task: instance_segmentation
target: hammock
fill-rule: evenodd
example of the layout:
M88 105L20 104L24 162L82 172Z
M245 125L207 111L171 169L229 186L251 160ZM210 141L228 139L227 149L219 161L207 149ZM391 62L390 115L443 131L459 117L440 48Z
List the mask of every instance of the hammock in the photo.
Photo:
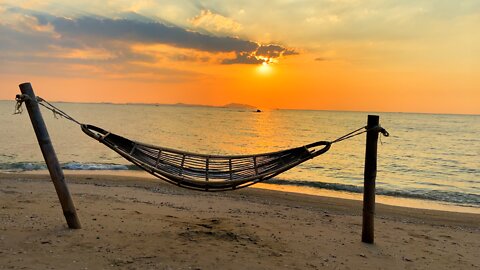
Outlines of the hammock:
M81 123L53 105L41 98L36 97L38 104L53 112L55 116L59 115L79 125L84 133L108 147L129 161L151 174L167 182L186 188L205 191L220 191L236 189L246 187L261 181L267 180L304 162L327 152L333 143L342 141L372 130L379 132L388 137L388 132L379 126L367 130L365 126L357 129L332 141L319 141L310 144L281 151L250 155L207 155L194 153L151 145L128 139L95 126ZM16 113L21 113L21 104L26 97L20 94L17 98Z
M324 153L330 149L331 142L321 141L300 147L274 152L252 155L223 156L219 155L206 155L193 153L146 144L128 139L95 126L82 124L81 127L83 132L110 148L129 161L146 171L163 180L186 188L209 191L221 191L242 188L271 178L308 160Z

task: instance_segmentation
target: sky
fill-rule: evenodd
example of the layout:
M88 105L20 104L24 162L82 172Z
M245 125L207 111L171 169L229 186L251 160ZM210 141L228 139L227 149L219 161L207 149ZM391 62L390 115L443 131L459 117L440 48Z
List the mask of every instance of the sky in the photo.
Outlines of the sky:
M18 84L30 81L37 94L48 100L80 102L99 102L182 103L216 105L243 103L266 109L300 109L480 114L480 1L409 0L399 1L375 0L289 0L267 1L250 0L228 1L133 0L101 1L19 1L1 0L0 5L0 99L12 100L19 91Z

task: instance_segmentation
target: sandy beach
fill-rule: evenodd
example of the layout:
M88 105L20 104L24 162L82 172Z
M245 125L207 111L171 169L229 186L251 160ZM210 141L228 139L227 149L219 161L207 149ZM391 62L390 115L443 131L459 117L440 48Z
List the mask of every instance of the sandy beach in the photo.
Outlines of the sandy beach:
M0 181L0 269L241 269L478 269L480 265L480 215L405 208L377 204L375 245L361 244L361 203L357 201L250 188L233 192L211 193L194 192L145 178L106 175L84 174L68 175L67 179L83 228L79 230L71 230L67 228L54 188L46 174L13 174L1 173Z

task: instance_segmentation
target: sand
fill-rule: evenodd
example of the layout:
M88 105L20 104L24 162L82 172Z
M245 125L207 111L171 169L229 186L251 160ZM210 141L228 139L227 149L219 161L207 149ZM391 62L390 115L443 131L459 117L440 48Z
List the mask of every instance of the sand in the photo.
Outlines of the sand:
M361 229L361 202L357 201L249 188L233 192L211 193L196 192L142 178L105 175L68 175L67 179L83 228L79 230L67 229L54 188L47 175L33 174L4 174L0 175L0 269L7 269L480 269L480 215L396 207L377 204L375 245L365 244L360 241Z

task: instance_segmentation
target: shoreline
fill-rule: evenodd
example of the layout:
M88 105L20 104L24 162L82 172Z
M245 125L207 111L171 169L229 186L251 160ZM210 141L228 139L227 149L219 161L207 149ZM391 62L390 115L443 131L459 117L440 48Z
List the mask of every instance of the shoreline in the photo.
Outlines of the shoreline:
M380 204L424 210L433 210L463 213L480 214L480 207L470 206L464 206L448 202L411 198L387 196L376 194L376 203ZM363 194L350 192L296 186L271 184L267 182L260 182L248 188L271 190L282 192L295 193L302 195L308 195L333 198L345 199L359 201L363 201ZM105 176L134 177L148 181L154 181L163 184L168 184L163 181L158 179L143 171L105 170L64 170L65 177L71 176L86 175ZM38 170L34 171L12 172L0 172L0 174L14 175L18 174L23 175L34 175L38 174L43 175L48 175L48 170Z
M316 194L310 194L300 193L284 190L278 190L252 186L247 188L236 190L220 192L207 192L190 190L173 185L160 180L147 174L136 175L114 174L99 174L98 171L89 171L89 173L82 173L78 172L70 173L65 173L66 179L68 185L74 184L99 186L137 188L149 190L164 189L168 190L172 192L192 194L200 196L212 194L214 196L222 196L223 193L230 197L241 197L248 195L253 197L257 196L267 199L285 199L290 202L303 202L310 203L318 201L329 206L333 210L362 216L362 201L350 198L348 196L342 197L324 196ZM480 231L480 215L476 213L420 208L395 205L380 203L377 199L376 206L376 216L386 217L390 216L421 219L423 215L434 217L436 221L456 224L457 220L461 224L474 225L478 225ZM46 182L52 185L52 191L55 196L56 194L47 171L40 174L30 173L0 173L0 180L15 179L15 181L23 181L21 180Z
M480 215L409 208L377 204L375 223L375 245L361 243L361 201L317 196L253 188L217 193L208 193L183 189L169 184L142 177L88 174L67 175L67 180L82 226L81 230L68 230L55 190L47 174L0 174L0 263L0 268L43 269L261 269L384 269L386 265L391 269L478 269L480 262L475 251L480 249Z

